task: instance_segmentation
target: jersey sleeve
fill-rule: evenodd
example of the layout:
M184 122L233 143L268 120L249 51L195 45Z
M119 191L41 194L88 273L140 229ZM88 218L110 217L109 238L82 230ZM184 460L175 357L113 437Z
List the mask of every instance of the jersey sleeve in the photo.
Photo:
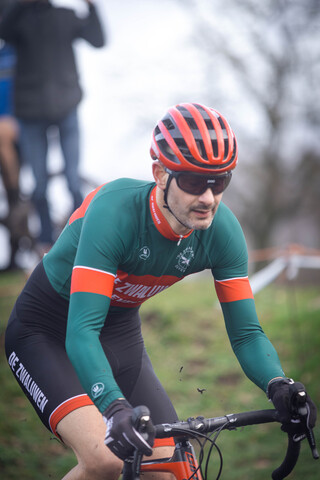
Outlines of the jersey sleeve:
M230 342L233 350L243 370L248 377L252 381L263 390L267 391L267 386L270 380L276 377L281 377L285 376L281 366L279 358L275 349L272 344L263 331L258 319L253 299L242 300L227 302L222 302L221 305Z
M265 391L269 382L273 378L284 375L277 352L263 331L257 316L254 299L248 276L248 256L246 244L241 226L229 210L223 210L224 216L219 229L217 224L218 245L220 253L216 259L212 271L214 277L216 292L221 305L228 334L232 348L245 374L257 385Z
M118 265L124 255L125 247L118 229L119 222L115 222L115 209L106 207L106 201L100 198L90 205L85 215L80 236L71 279L71 290L66 339L66 348L69 357L85 390L98 408L102 411L116 398L124 397L115 380L99 339L100 332L106 320Z

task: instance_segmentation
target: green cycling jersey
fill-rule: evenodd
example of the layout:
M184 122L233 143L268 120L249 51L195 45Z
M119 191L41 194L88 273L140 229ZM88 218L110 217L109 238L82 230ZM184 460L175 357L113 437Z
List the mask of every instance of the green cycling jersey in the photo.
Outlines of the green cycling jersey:
M99 335L110 313L119 313L137 308L146 300L188 275L208 269L212 271L217 294L221 304L228 333L232 347L243 369L249 378L265 391L270 379L284 375L276 351L262 330L257 317L247 269L248 257L245 239L238 221L228 207L221 202L211 225L207 230L194 230L184 236L176 235L162 214L156 202L156 183L129 179L120 179L101 186L88 195L79 209L74 212L58 239L43 261L45 270L51 284L58 293L70 302L66 338L66 349L82 384L101 412L115 399L123 396L113 377L110 367L99 341Z

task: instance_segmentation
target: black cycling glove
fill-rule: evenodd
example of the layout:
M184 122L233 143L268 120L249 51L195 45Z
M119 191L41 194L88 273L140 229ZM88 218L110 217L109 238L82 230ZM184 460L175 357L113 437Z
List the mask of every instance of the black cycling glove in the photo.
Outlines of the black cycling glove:
M144 431L144 435L146 439L136 430L133 424L133 407L124 399L117 399L109 405L103 413L103 417L107 427L106 432L105 443L114 454L121 459L124 460L132 454L135 448L145 455L149 456L152 455L152 448L155 436L155 429L150 419Z
M282 424L282 430L293 436L305 434L305 428L314 428L317 416L317 410L315 405L309 396L306 392L304 385L287 378L283 378L281 379L276 379L270 382L267 393L268 398L271 399L279 415L279 420ZM305 392L303 404L306 410L305 422L303 424L299 418L297 407L297 394Z

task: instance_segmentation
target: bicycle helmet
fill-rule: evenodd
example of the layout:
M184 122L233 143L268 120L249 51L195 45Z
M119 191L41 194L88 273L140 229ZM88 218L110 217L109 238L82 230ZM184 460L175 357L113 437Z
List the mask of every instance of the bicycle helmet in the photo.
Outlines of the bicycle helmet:
M210 175L219 174L233 170L237 164L238 154L236 138L226 119L216 110L197 103L182 103L168 109L165 115L154 128L150 152L152 159L161 161L166 167L174 171L186 171Z

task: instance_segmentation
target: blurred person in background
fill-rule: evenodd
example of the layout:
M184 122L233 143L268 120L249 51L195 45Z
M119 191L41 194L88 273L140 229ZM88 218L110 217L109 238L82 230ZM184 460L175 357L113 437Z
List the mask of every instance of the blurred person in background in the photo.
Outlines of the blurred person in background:
M40 220L40 232L37 242L37 249L41 257L50 248L54 240L53 228L47 196L48 175L47 166L48 140L48 129L54 125L59 133L60 143L65 165L65 173L69 190L73 199L73 209L78 208L82 201L80 180L78 171L79 165L79 128L77 108L82 96L82 92L79 81L73 44L74 40L81 38L97 48L104 46L105 42L103 29L95 7L90 0L85 0L88 5L88 15L80 19L72 9L53 6L49 0L17 0L5 10L0 23L0 37L15 48L17 59L15 74L14 97L14 113L19 121L21 154L23 162L31 166L35 181L35 187L32 198Z
M16 59L14 48L0 39L0 167L1 177L7 201L7 216L1 221L8 229L10 233L10 240L11 252L9 262L5 269L12 269L17 267L15 256L19 246L20 238L26 235L29 235L27 218L28 216L28 207L27 203L21 201L19 183L20 163L18 151L19 130L17 122L13 114L13 78ZM0 19L1 19L3 11L11 2L7 0L0 0Z

